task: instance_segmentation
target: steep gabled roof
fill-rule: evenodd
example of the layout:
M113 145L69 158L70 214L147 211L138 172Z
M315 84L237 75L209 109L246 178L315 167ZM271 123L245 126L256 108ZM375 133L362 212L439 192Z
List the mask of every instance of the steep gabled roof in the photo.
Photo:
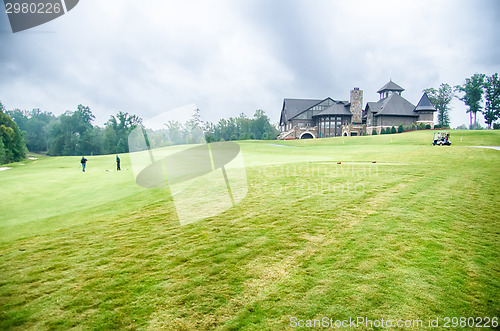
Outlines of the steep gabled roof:
M349 110L350 106L350 103L346 101L345 102L341 101L337 102L328 108L324 110L323 110L312 117L318 116L333 115L352 115L351 111Z
M377 93L382 93L386 91L404 91L404 88L403 88L395 83L391 80L390 81L377 91Z
M436 111L436 109L435 107L430 100L425 92L424 93L420 100L415 108L415 111Z
M398 94L391 94L390 96L377 102L369 102L368 105L372 111L376 113L375 116L385 115L406 116L419 116L414 110L415 106L405 99Z
M382 104L381 100L378 102L367 102L367 104L365 108L366 110L370 109L372 113L377 113L381 110Z
M280 123L281 125L284 124L284 116L286 111L286 119L289 120L294 117L306 110L321 102L326 99L321 100L317 99L297 99L285 98L283 103L282 114L281 112Z
M317 104L323 101L324 100L312 99L284 99L284 107L282 108L286 109L287 113L289 119L312 107Z

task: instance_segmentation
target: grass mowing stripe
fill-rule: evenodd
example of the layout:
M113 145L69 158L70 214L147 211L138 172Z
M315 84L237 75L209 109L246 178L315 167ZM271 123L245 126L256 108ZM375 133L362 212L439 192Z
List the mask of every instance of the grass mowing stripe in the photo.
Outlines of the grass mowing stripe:
M164 190L139 190L118 199L111 193L131 185L126 177L103 177L101 187L108 187L90 200L100 203L79 205L71 201L59 200L60 207L72 207L71 212L34 220L2 229L0 248L0 328L26 329L75 328L112 329L287 329L290 316L313 318L325 316L339 319L353 317L420 319L437 316L492 316L499 313L500 284L498 214L499 204L498 151L461 147L433 148L428 145L427 131L399 135L340 140L335 138L304 142L284 142L298 148L278 148L257 142L241 142L246 163L253 165L247 169L249 193L241 203L219 215L185 226L179 226L172 200ZM35 173L51 174L57 165L69 169L74 160L70 158L48 159L9 171L8 180L1 182L0 191L12 189L20 178L29 179L32 185L50 185ZM484 133L463 132L464 144L500 145L500 134L491 131ZM82 179L101 179L101 175L82 177L70 171L64 175L78 185L89 187ZM89 161L96 170L109 162L107 156ZM10 201L17 201L22 192L14 189ZM376 159L378 164L345 162ZM28 206L36 209L36 199L27 199ZM13 208L9 208L14 218L21 214ZM330 161L343 160L341 166ZM370 174L366 169L378 169ZM125 155L121 162L127 166Z

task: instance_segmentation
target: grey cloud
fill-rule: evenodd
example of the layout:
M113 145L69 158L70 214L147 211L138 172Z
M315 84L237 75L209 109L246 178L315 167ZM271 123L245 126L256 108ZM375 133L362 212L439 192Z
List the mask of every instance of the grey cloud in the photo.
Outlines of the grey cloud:
M365 101L376 100L376 90L391 78L406 88L405 96L414 103L418 101L422 89L446 82L454 85L476 72L494 73L499 68L499 6L497 1L406 1L403 6L399 1L251 1L216 1L205 4L194 1L158 1L149 3L154 9L129 1L109 1L85 0L66 15L46 25L14 35L2 31L8 23L2 18L0 22L0 98L8 108L27 108L38 107L58 113L75 108L78 103L88 103L102 124L117 110L128 111L147 118L167 110L195 102L200 107L204 119L213 121L244 112L251 115L256 108L262 108L277 122L283 97L319 98L329 96L339 99L347 99L351 88L356 85L365 91ZM454 126L467 121L463 109L457 111Z

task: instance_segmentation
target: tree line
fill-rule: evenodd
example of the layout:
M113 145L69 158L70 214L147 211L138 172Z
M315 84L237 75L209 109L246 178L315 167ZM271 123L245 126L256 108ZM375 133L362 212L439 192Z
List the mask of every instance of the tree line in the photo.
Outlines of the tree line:
M478 112L482 114L489 129L494 128L499 130L500 124L494 123L500 119L500 81L497 72L489 76L482 74L475 74L469 78L466 78L464 83L453 87L443 82L438 88L432 88L424 89L432 103L434 104L438 112L438 124L442 127L449 127L450 121L449 115L450 107L449 105L454 97L464 102L467 108L467 112L470 116L470 120L469 129L478 129L477 116ZM474 115L474 123L472 119Z
M44 153L51 156L92 155L128 152L128 133L141 123L140 117L123 112L111 116L104 128L92 124L95 117L89 107L80 104L75 111L68 111L58 116L53 115L52 113L35 109L29 111L17 109L6 111L6 114L12 118L23 134L23 139L29 152Z
M256 110L252 118L247 117L243 112L239 117L231 117L227 119L221 119L216 123L201 121L200 109L196 109L190 118L184 123L177 121L169 121L165 124L163 129L157 130L146 129L149 144L153 148L181 144L188 144L206 142L245 140L249 139L254 140L264 140L275 139L279 133L275 126L271 124L270 119L261 108Z
M35 109L27 111L18 109L8 110L0 103L0 164L20 161L26 156L26 152L45 153L51 156L92 155L125 153L129 151L128 139L129 133L142 123L142 119L136 115L120 111L115 115L111 115L103 128L93 124L95 117L88 106L78 105L74 111L68 111L58 116L46 111ZM231 140L258 139L275 139L279 132L272 124L263 110L257 110L252 118L248 118L243 114L236 118L222 119L216 123L202 122L199 109L197 109L186 123L170 121L160 130L146 130L152 147L159 147L171 145Z

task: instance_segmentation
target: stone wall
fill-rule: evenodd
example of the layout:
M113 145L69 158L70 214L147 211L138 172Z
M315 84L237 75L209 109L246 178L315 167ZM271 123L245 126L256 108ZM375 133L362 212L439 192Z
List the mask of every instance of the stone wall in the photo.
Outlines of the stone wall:
M313 137L314 138L318 138L318 128L317 126L311 127L303 127L295 126L290 130L281 132L277 139L299 139L306 133L310 133Z

